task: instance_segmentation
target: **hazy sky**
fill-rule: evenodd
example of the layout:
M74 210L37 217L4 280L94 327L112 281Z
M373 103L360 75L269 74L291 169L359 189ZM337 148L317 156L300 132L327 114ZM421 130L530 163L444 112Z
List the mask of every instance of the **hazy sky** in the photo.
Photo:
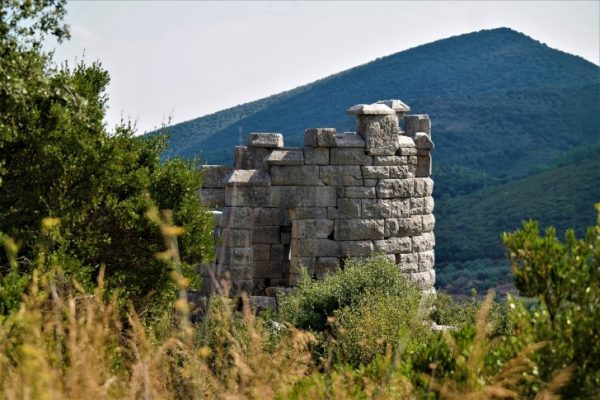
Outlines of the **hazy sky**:
M56 48L56 59L73 61L85 54L85 61L100 60L111 76L110 97L107 121L111 128L122 117L136 120L140 132L157 127L171 115L174 122L180 122L283 91L399 51L450 36L489 28L510 27L558 49L581 56L596 64L600 63L600 1L566 2L551 1L449 2L239 2L69 2L67 21L71 25L72 39Z

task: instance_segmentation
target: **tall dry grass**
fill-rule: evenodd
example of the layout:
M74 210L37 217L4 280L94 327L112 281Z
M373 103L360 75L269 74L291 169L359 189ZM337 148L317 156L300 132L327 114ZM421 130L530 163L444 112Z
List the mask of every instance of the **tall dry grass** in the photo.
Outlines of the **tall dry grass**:
M0 321L0 399L99 399L322 399L410 399L419 397L457 399L521 398L520 384L534 366L528 356L536 347L528 348L516 357L498 374L487 376L483 365L485 356L494 344L489 340L491 296L484 303L477 318L475 339L470 349L461 348L448 333L446 337L459 367L466 371L466 378L456 381L449 378L435 379L435 370L427 377L431 388L427 391L419 390L400 366L404 349L388 347L385 353L370 364L353 367L349 364L325 366L312 358L311 347L316 340L312 334L289 325L275 334L264 321L253 314L245 297L242 313L238 313L230 300L223 296L212 296L204 320L196 326L189 321L190 308L185 291L189 283L178 268L177 238L182 229L172 225L169 214L160 215L156 210L150 210L149 217L159 221L167 248L159 256L173 263L173 278L181 290L173 307L173 315L161 321L145 321L131 308L125 319L119 313L116 298L107 299L101 272L96 290L90 294L76 284L58 286L53 273L35 274L19 310ZM539 398L552 399L569 378L569 370L560 371Z

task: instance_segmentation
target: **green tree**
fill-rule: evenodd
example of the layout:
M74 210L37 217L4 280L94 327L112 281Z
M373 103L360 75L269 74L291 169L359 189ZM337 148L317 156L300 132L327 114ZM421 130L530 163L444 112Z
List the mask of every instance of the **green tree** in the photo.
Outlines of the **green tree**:
M20 249L16 264L9 262L8 256L0 255L0 277L15 274L26 276L36 265L36 258L43 257L60 266L65 275L77 278L83 285L92 283L100 266L105 264L107 284L114 289L119 288L123 300L133 299L139 308L149 304L147 296L153 293L155 301L172 295L174 288L170 283L168 265L153 256L164 247L160 231L144 214L151 201L160 209L173 209L174 222L184 227L185 232L180 241L185 270L191 275L194 263L211 257L212 247L211 215L199 205L197 194L201 181L196 162L177 159L161 165L160 154L164 149L164 138L143 139L135 137L132 125L123 123L110 133L103 122L107 100L105 90L111 78L98 62L87 65L80 63L73 68L54 66L51 55L42 51L41 42L48 33L60 40L68 38L68 30L61 22L64 15L64 0L3 1L0 6L0 177L0 232L14 240ZM61 222L50 234L39 228L44 217L58 218Z
M543 341L547 342L547 346L539 352L541 373L547 376L562 368L572 366L576 369L572 381L565 390L567 397L589 398L599 395L600 379L600 299L600 204L596 204L598 215L598 224L588 229L584 238L578 239L572 229L567 230L564 242L557 239L555 228L548 228L544 235L540 235L538 224L533 221L526 222L521 230L503 235L503 241L508 250L517 288L524 296L537 298L540 304L529 309L522 308L516 315L521 322L519 327L520 337L529 337L532 342Z

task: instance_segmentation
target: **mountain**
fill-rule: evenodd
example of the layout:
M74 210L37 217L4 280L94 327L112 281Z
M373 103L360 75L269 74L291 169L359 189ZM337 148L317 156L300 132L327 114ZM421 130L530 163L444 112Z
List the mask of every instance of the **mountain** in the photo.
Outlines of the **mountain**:
M560 193L538 182L551 182L555 175L567 179L557 161L570 152L600 143L600 68L584 59L559 51L511 29L501 28L466 34L437 41L384 57L304 86L260 100L238 106L167 128L171 135L166 156L200 156L209 163L231 163L233 146L244 143L246 134L253 131L284 132L286 145L301 145L306 127L336 127L339 131L354 130L354 120L343 112L351 105L390 98L400 98L412 107L411 113L428 113L432 121L432 134L436 147L433 153L438 240L437 256L441 263L468 263L485 258L496 261L503 254L497 240L493 247L489 238L498 238L502 230L517 227L521 219L538 216L560 226L573 222L579 227L594 224L592 203L587 206L592 212L581 219L571 220L561 210ZM508 201L505 218L486 219L486 209L476 207L485 203L496 206ZM594 182L579 179L579 174L590 173L572 166L569 183L582 182L594 186ZM571 195L582 201L600 201L600 195L590 189L594 197L585 197L581 187ZM467 220L473 225L469 233L461 234ZM531 188L527 197L517 195L519 189ZM505 194L509 190L518 190L508 199ZM481 210L470 216L469 209ZM534 201L530 207L525 205L526 200Z
M521 179L475 192L468 195L439 201L436 207L436 265L439 287L456 294L466 294L472 286L484 293L487 288L504 284L510 281L510 274L499 232L519 230L524 220L533 219L539 221L541 232L551 225L556 228L558 236L562 238L566 229L574 226L578 237L584 235L587 227L594 224L597 214L593 205L600 201L600 144L571 151L544 171Z

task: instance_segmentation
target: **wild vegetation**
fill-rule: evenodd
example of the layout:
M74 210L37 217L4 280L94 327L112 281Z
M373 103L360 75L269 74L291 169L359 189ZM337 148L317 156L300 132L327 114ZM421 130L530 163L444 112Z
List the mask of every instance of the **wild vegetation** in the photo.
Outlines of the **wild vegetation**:
M278 316L270 312L257 316L250 310L246 297L242 311L237 311L236 301L218 295L211 297L199 323L191 324L186 291L190 282L181 275L177 242L183 232L152 208L149 213L166 237L163 258L170 260L173 280L179 288L179 299L173 303L173 313L158 320L141 317L131 306L124 321L115 297L107 301L102 269L94 292L87 291L72 280L68 285L56 286L57 265L47 266L41 275L36 269L18 307L0 320L0 395L4 398L142 398L171 399L208 398L478 398L591 398L600 395L599 332L597 321L600 313L600 203L598 225L589 229L584 239L577 239L571 230L562 243L551 228L542 236L535 222L527 222L522 229L502 237L508 248L517 286L530 301L513 298L494 303L492 293L482 302L474 300L461 305L442 295L433 306L420 298L419 291L395 273L395 266L385 259L375 257L314 283L306 273L297 291L280 298L281 311ZM431 330L431 323L451 324L453 329L443 332ZM10 260L17 258L8 248Z
M348 263L343 270L314 282L305 271L295 292L278 298L279 310L254 314L245 295L240 309L237 299L215 295L202 304L190 304L187 294L194 284L194 264L212 259L212 221L194 197L201 180L191 162L180 160L159 163L161 141L136 138L127 123L109 133L102 121L107 100L103 93L109 77L99 64L56 68L40 47L45 33L66 39L69 30L62 24L64 1L0 2L0 240L4 249L0 253L0 399L194 399L199 398L385 399L410 398L439 399L534 398L594 398L600 396L600 213L597 222L580 238L570 229L561 242L552 228L541 234L537 222L526 222L520 230L502 236L516 287L523 296L458 302L443 294L434 301L396 273L396 266L379 257ZM200 307L192 322L191 309Z
M101 265L105 267L105 278L112 291L118 287L122 306L132 299L139 306L155 307L171 302L162 295L170 284L169 271L164 262L153 257L163 243L154 223L143 215L151 202L162 209L172 209L175 221L187 231L182 238L181 254L187 275L194 276L192 263L211 258L212 240L210 214L201 208L196 196L201 180L193 160L174 159L161 164L160 154L164 148L164 140L159 138L146 139L134 137L134 127L124 122L110 132L103 123L107 98L104 91L109 82L108 73L98 64L55 67L50 54L41 51L45 35L50 34L61 40L68 37L68 31L61 21L64 14L62 2L49 6L52 2L38 1L27 2L9 1L0 5L0 238L10 237L11 245L19 248L19 257L11 267L5 254L0 254L0 282L5 288L0 294L0 312L10 311L29 282L32 271L49 262L61 265L62 273L88 288L92 288ZM40 231L41 220L47 217L46 226ZM52 227L52 236L45 234Z

